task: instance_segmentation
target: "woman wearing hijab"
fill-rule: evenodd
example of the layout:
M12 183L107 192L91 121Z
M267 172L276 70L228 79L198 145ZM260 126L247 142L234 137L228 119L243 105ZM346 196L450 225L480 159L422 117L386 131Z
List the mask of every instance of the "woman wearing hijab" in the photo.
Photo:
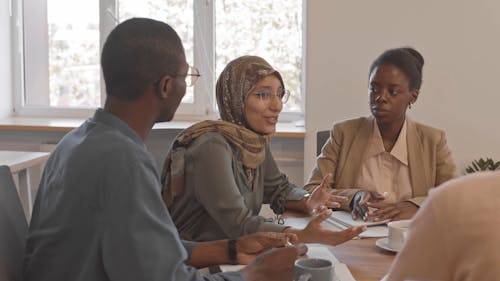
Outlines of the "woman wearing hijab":
M352 228L338 232L323 228L320 223L332 213L323 206L334 207L340 205L336 202L345 198L331 195L325 190L331 175L326 175L323 183L314 188L310 196L308 192L290 183L285 175L280 172L269 149L269 135L275 132L276 124L284 102L288 99L289 91L285 89L281 75L262 58L254 56L243 56L230 62L219 76L216 87L216 95L221 117L221 121L204 121L196 124L182 132L175 140L165 162L162 180L164 184L163 196L182 239L197 241L208 241L225 238L234 239L242 235L263 231L296 233L301 242L314 242L335 245L351 239L361 232L364 228ZM276 214L281 215L285 209L292 209L309 215L320 214L301 230L274 223L258 215L263 203L268 203Z
M306 189L311 190L321 181L325 174L333 174L332 188L334 194L346 196L350 199L342 204L342 208L352 212L353 218L361 218L365 220L371 217L377 220L397 220L410 218L415 214L427 195L428 190L456 176L456 168L447 144L445 131L421 124L407 118L406 112L417 100L422 82L422 71L424 59L420 53L412 48L397 48L385 51L373 62L369 72L368 97L372 116L353 119L340 122L334 125L329 139L322 149L306 185ZM375 211L368 211L370 206Z

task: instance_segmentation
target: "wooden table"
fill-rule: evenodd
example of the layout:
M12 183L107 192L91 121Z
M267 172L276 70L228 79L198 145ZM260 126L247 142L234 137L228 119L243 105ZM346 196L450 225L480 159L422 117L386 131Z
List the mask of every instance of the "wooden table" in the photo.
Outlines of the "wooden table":
M31 216L32 206L32 189L37 183L35 181L40 179L41 169L47 160L50 154L43 152L12 151L11 151L0 151L0 165L8 166L14 177L17 176L18 193L28 222Z
M354 277L358 281L368 281L381 280L387 273L390 266L395 256L394 253L380 249L375 245L375 241L379 238L365 238L361 239L355 239L334 247L332 251L335 256L339 259L339 261L346 264Z
M354 239L339 245L329 248L339 261L346 264L356 281L379 281L386 275L395 256L395 253L380 249L374 244L378 238L363 238L361 239ZM292 211L285 211L285 217L304 217L304 215L300 213Z

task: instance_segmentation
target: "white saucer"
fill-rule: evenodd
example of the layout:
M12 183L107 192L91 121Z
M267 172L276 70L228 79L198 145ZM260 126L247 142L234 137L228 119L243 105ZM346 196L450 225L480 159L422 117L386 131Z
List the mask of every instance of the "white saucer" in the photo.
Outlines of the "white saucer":
M383 238L376 240L375 245L380 248L389 251L397 253L402 249L397 249L393 248L388 245L388 238L387 237Z

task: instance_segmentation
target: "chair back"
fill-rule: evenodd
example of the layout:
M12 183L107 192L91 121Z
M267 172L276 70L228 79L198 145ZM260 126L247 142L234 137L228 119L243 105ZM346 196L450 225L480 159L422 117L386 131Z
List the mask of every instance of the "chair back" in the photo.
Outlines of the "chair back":
M21 281L22 264L25 248L25 241L28 230L28 225L26 219L16 187L14 183L9 166L0 166L0 281Z
M317 156L320 155L322 148L327 141L330 136L330 132L329 130L326 130L322 131L318 131L317 134Z

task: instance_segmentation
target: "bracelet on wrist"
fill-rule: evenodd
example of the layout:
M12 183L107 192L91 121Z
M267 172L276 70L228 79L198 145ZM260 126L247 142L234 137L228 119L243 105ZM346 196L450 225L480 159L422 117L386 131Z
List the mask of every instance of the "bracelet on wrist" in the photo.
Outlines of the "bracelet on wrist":
M236 244L237 240L235 239L232 239L228 240L228 252L229 264L234 265L238 264L237 257Z

